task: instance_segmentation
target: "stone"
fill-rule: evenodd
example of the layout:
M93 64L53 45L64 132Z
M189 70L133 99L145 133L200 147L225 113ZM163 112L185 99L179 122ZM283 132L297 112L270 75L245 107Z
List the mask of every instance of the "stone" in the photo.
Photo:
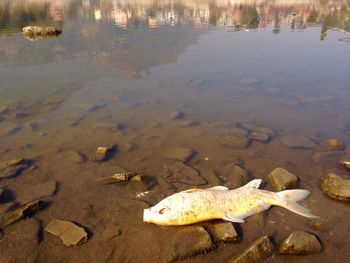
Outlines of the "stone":
M65 156L72 161L77 163L81 163L86 161L86 159L85 155L78 151L74 150L68 150L66 151L65 152Z
M262 142L268 142L270 140L270 136L269 134L255 131L253 131L249 136L250 139Z
M109 146L105 147L103 146L98 148L95 155L94 160L97 161L105 161L111 158L111 156L115 150L116 147L113 145L114 146Z
M220 241L227 242L233 242L238 241L239 238L237 233L232 223L230 222L220 222L216 223L208 224L207 229L208 231L213 238L215 242L222 242Z
M350 202L350 180L343 179L339 176L333 173L329 173L323 180L321 184L321 187L324 192L331 198L340 201Z
M40 209L42 206L43 202L39 200L37 200L32 202L28 203L13 211L11 211L3 216L1 222L1 227L5 227L14 223L22 219L30 216Z
M232 134L228 134L224 136L222 144L223 144L223 146L236 149L244 149L248 147L250 143L250 139L246 137L239 136Z
M176 120L183 119L186 115L185 113L181 111L176 110L172 112L171 112L170 116L172 120Z
M195 152L193 149L185 147L174 147L166 150L163 154L163 155L165 158L178 160L183 162L187 162L194 156Z
M22 159L15 159L11 160L0 163L0 178L9 178L14 177L20 174L23 170L28 169L31 165L32 160Z
M231 130L230 128L230 133L235 134L233 135L245 137L248 136L249 132L245 129L239 128L232 128Z
M341 162L340 160L340 164L344 167L349 171L350 171L350 161L346 161L342 160Z
M330 158L337 158L337 159L345 154L344 151L326 151L322 152L317 152L312 155L312 160L316 163L321 163L328 162Z
M21 189L16 195L16 200L21 203L28 203L34 200L40 199L42 200L43 198L52 196L56 193L58 183L55 181L51 181L47 182L33 185L26 185L26 187Z
M167 183L162 186L164 188L177 189L181 188L182 189L187 188L193 186L199 186L207 184L207 180L203 178L197 170L190 166L182 162L176 162L173 166L167 167L161 172L160 177L162 179ZM162 181L159 182L162 184Z
M298 180L297 176L283 168L276 168L268 175L268 179L271 184L277 191L281 191L296 186Z
M317 253L321 252L322 248L322 246L320 242L316 236L310 233L302 231L297 231L292 233L291 233L286 239L282 241L279 247L279 252L283 254L288 254L301 255Z
M189 226L184 228L179 229L173 234L171 236L170 240L164 244L165 252L163 255L163 262L172 262L189 257L204 251L211 249L213 244L209 235L207 231L201 226Z
M242 186L246 184L250 180L250 176L248 171L247 171L238 165L228 165L226 168L226 170L228 170L226 177L226 181L224 185L230 189L234 189Z
M335 151L340 151L344 149L345 147L344 143L341 141L337 139L330 139L323 141L321 144L325 149Z
M69 246L76 246L81 245L86 242L87 242L88 238L87 232L81 227L69 221L63 220L58 220L57 219L50 221L50 223L45 227L45 231L55 236L59 237L62 241L64 245Z
M267 127L259 126L253 123L240 123L239 126L249 131L254 132L258 132L267 134L271 136L272 136L276 133L273 130Z
M34 263L38 262L39 246L40 239L41 225L39 220L33 218L29 218L21 221L14 226L8 227L0 239L0 262L17 262Z
M283 145L290 148L299 148L312 149L316 147L317 146L315 142L304 136L296 136L286 135L288 136L284 136L280 139Z
M62 32L62 30L55 28L57 27L49 26L27 26L22 29L22 33L25 38L30 40L32 41L36 40L40 40L44 39L48 37L52 37L60 35Z
M272 255L274 250L274 246L269 236L263 236L255 241L241 254L239 256L228 262L233 263L259 263L266 259Z

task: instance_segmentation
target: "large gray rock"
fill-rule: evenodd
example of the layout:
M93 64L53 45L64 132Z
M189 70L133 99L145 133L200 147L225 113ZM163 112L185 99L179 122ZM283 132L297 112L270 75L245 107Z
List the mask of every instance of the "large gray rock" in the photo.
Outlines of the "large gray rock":
M296 136L286 135L288 136L284 136L280 139L284 146L291 148L301 148L312 149L316 147L317 146L315 142L304 136Z
M329 173L323 180L321 186L322 190L331 198L340 201L350 202L350 180L347 180L343 179L339 176L333 173Z
M291 187L296 186L298 178L296 176L285 169L283 168L275 168L268 176L268 180L277 191L281 191Z
M317 253L321 251L322 250L322 246L317 237L314 235L310 233L302 231L296 231L289 235L286 239L282 241L279 248L279 252L283 254L293 254L300 255Z
M53 220L45 227L45 231L55 236L59 237L62 241L64 245L69 246L75 246L80 245L86 242L88 238L88 236L85 230L81 227L69 221L61 220Z
M208 224L206 227L209 232L213 238L215 242L222 242L220 241L227 242L233 242L238 241L239 238L237 233L232 223L230 222L215 222L217 223Z
M203 227L199 226L190 226L183 228L179 229L174 233L169 241L165 245L163 257L163 262L173 262L184 258L189 257L204 251L211 249L212 245L211 239L207 231Z
M8 263L17 262L33 263L38 262L39 246L40 235L41 225L39 220L33 218L24 220L13 226L8 227L0 239L0 262Z
M174 147L166 150L163 154L163 155L165 158L178 160L183 162L187 162L188 161L194 156L195 152L193 149L184 147Z
M251 244L243 253L236 258L228 262L233 263L259 263L270 256L273 252L274 250L274 246L269 236L265 236L258 239Z

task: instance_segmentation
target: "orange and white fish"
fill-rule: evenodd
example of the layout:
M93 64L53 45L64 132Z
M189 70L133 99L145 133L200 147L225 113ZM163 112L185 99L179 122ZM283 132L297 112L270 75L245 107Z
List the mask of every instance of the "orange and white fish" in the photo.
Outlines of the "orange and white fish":
M221 219L237 223L245 223L244 219L252 215L268 209L273 205L280 206L300 215L311 218L317 218L310 211L296 202L306 198L311 193L307 190L297 189L278 192L272 192L258 189L262 181L261 179L256 179L243 186L234 190L230 190L226 187L222 186L217 186L206 189L191 189L174 194L164 199L154 206L148 209L144 209L143 220L146 222L167 226L193 224L199 222L215 219Z

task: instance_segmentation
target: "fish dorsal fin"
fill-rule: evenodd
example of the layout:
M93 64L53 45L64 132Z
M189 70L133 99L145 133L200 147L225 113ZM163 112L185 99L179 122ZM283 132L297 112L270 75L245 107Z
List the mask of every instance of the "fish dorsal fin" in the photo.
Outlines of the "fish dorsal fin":
M224 186L215 186L207 189L218 191L227 191L230 189Z
M262 179L255 179L251 181L242 187L246 188L253 188L258 189L262 181Z
M181 192L183 193L190 193L202 191L204 190L202 189L192 188L194 189L190 189L183 191Z

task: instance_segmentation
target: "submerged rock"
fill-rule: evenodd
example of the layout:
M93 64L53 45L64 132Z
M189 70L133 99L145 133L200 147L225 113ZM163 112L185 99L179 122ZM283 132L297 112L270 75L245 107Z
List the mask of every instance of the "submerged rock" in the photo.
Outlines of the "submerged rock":
M265 236L258 239L251 244L241 255L234 259L228 262L233 263L259 263L270 256L271 256L274 250L274 246L269 236Z
M8 178L13 177L18 175L24 170L30 167L32 162L31 160L23 159L14 159L12 160L0 163L0 178Z
M163 262L173 262L177 260L186 258L207 250L211 249L212 243L211 239L207 231L203 227L199 226L190 226L188 227L182 228L175 232L165 247L165 252L163 258Z
M22 34L23 32L24 37L30 40L40 40L49 37L57 36L61 34L63 32L62 31L52 26L27 26L22 29Z
M82 244L86 242L88 238L88 236L85 230L81 227L69 221L61 220L55 220L57 219L53 220L45 227L45 231L55 236L59 237L62 241L64 245L69 246L77 246Z
M180 147L172 147L174 148L167 149L164 153L163 155L165 158L178 160L183 162L187 162L188 161L194 156L195 152L194 150L190 148Z
M170 119L177 120L182 119L184 118L186 114L184 112L180 111L176 111L178 110L171 112L170 117L172 118Z
M24 205L17 209L6 214L2 217L1 223L1 227L5 227L16 222L21 219L28 217L37 211L42 207L43 202L39 200L35 200L37 201L34 201Z
M224 169L228 170L228 172L226 178L225 186L226 186L230 189L234 189L242 186L246 184L250 179L250 177L249 172L240 166L238 165L229 165Z
M315 142L304 136L296 136L286 135L288 136L284 136L280 139L284 146L291 148L299 148L312 149L316 147L317 146Z
M113 154L114 150L115 152L116 147L114 144L113 146L109 146L105 147L103 146L98 148L95 155L94 160L97 161L105 161L109 159L110 159Z
M298 178L296 176L285 169L281 168L276 168L268 175L268 179L269 181L277 191L281 191L289 188L292 187L296 186Z
M329 139L322 142L321 145L328 150L332 150L339 151L344 149L345 147L344 143L342 141L332 138L334 139Z
M250 143L250 139L246 137L240 136L233 134L229 134L225 135L222 142L223 146L236 149L244 149L248 147Z
M251 132L255 132L267 134L271 136L272 136L276 133L273 130L267 127L260 126L253 123L240 123L239 126L245 129L246 129Z
M339 176L333 173L329 173L323 180L321 186L322 190L331 198L340 201L350 202L350 180L347 180L343 179Z
M239 238L237 233L232 223L230 222L217 222L219 223L215 223L207 225L206 227L208 231L216 242L222 242L220 241L227 242L233 242L238 241Z
M314 235L310 233L302 231L296 231L289 235L286 239L282 241L279 248L279 252L283 254L292 254L301 255L317 253L321 251L322 250L322 246L317 237Z
M270 135L266 133L261 132L253 131L249 136L250 139L262 142L268 142L270 139Z
M344 151L324 151L322 152L317 152L313 154L312 159L315 163L325 163L329 162L329 159L334 158L338 158L344 155L345 154Z

